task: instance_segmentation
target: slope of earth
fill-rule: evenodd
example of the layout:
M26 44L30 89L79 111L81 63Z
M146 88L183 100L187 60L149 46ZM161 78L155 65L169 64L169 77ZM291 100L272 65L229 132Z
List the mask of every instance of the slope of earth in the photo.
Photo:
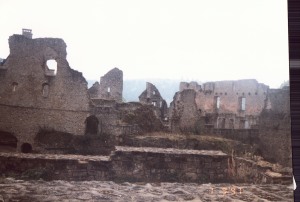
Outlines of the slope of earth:
M233 151L236 155L243 156L247 154L256 154L258 149L257 145L252 145L244 144L238 141L228 139L216 136L193 135L189 134L186 135L182 134L178 134L159 132L155 132L153 133L149 133L141 135L129 136L128 135L120 137L120 144L125 146L142 147L148 147L171 148L185 149L200 150L220 150L228 154L232 154Z

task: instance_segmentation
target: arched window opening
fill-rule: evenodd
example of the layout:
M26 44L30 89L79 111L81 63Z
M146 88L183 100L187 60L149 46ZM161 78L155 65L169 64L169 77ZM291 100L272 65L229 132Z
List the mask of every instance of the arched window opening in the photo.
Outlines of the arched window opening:
M57 64L56 60L52 59L49 60L48 59L46 63L47 67L47 75L52 76L56 76L57 72Z
M49 93L49 84L45 83L42 85L42 96L44 97L48 97Z
M111 90L109 86L107 89L108 94L109 93L110 93Z
M96 116L92 115L92 116L87 117L85 121L86 125L85 134L90 134L90 135L94 134L94 135L98 133L98 129L99 121Z
M21 145L21 152L24 153L31 153L32 152L32 148L31 144L27 143L25 143Z
M18 83L17 82L13 82L12 85L12 92L15 92L18 86Z

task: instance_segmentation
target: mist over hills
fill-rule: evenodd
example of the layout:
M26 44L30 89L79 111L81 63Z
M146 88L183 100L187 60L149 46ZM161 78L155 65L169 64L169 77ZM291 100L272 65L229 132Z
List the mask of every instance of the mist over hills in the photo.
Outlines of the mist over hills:
M165 99L169 106L170 103L173 99L173 97L178 90L179 92L179 85L181 81L180 80L168 79L152 79L148 80L144 79L133 79L131 80L124 80L123 85L123 96L126 102L135 101L139 101L139 96L146 88L146 82L149 82L155 85L164 99ZM88 87L91 87L96 81L97 80L88 80Z

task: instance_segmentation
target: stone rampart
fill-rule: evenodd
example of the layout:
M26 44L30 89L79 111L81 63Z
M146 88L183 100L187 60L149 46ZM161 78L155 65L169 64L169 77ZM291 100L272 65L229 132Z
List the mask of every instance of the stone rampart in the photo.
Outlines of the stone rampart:
M111 157L112 161L113 169L117 178L127 181L152 181L195 182L199 183L210 182L227 182L229 178L227 171L228 155L220 151L208 151L204 150L200 151L196 150L188 150L170 149L154 148L124 147L116 147L116 150Z
M273 172L271 167L267 164L262 166L255 162L241 158L233 158L220 151L202 150L191 150L169 149L145 147L122 147L118 146L114 152L109 156L88 156L76 155L34 154L6 153L0 153L0 171L3 175L28 177L30 179L35 178L40 178L48 180L106 180L134 182L183 182L206 183L230 183L234 182L261 183L287 183L291 182L291 176Z

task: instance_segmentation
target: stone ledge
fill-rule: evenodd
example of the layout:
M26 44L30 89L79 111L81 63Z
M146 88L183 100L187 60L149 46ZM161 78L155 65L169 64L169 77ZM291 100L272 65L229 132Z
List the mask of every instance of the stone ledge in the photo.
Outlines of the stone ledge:
M110 161L110 157L108 156L103 156L79 155L72 155L54 154L33 154L15 153L8 153L0 152L0 157L12 157L26 159L40 159L59 160L69 160L88 161Z
M225 156L223 157L229 156L221 151L203 150L188 150L182 149L166 148L168 149L163 148L145 147L130 147L116 146L116 152L130 152L149 153L154 153L173 154L183 154L192 155L211 156Z

